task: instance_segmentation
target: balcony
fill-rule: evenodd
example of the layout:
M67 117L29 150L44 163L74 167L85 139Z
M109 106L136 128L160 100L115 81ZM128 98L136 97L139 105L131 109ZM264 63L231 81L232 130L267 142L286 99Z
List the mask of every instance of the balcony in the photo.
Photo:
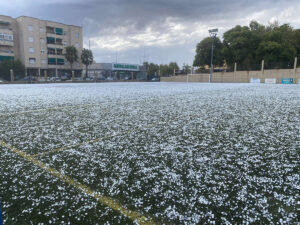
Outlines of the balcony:
M47 44L60 45L61 45L62 47L63 43L61 38L47 37Z
M5 56L14 56L14 51L9 49L0 49L0 55Z
M46 29L46 33L56 34L55 33L54 27L48 27L47 25Z
M10 22L6 21L0 20L0 26L9 26L10 24Z
M58 35L63 35L63 29L61 28L55 28L55 33Z
M48 48L47 50L47 54L50 55L63 55L63 49Z
M57 55L63 55L63 49L56 49Z
M56 55L56 53L55 48L50 48L46 49L48 50L48 55Z
M14 46L14 42L13 41L1 40L0 41L0 46L12 46L10 47Z
M62 28L56 28L47 26L46 29L46 33L59 35L63 35L64 33Z
M0 52L0 61L13 61L14 60L14 56L10 56L2 55Z
M11 31L7 30L0 29L0 46L14 46L13 37L13 33Z
M57 65L64 65L65 63L64 64L64 59L60 58L57 58Z
M48 65L64 65L65 63L64 59L60 58L48 58Z
M56 61L57 63L56 59L57 58L48 58L48 65L56 65Z

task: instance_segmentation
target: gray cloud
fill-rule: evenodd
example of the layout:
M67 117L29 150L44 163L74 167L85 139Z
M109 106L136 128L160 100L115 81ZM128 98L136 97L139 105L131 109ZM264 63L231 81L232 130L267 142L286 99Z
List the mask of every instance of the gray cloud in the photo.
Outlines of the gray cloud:
M84 32L84 43L86 47L89 39L97 61L110 61L115 60L115 51L119 52L120 60L135 63L140 61L145 50L149 60L159 63L177 60L180 65L184 62L191 64L194 56L193 51L198 41L207 36L207 29L214 27L220 28L220 35L226 30L238 24L247 25L253 18L264 24L271 20L279 20L279 22L291 22L294 27L300 27L300 21L298 15L300 4L299 0L251 0L190 0L186 1L178 0L87 0L53 0L48 2L35 0L14 0L7 3L0 3L0 13L16 17L22 14L45 19L61 21L68 24L74 24L83 26Z

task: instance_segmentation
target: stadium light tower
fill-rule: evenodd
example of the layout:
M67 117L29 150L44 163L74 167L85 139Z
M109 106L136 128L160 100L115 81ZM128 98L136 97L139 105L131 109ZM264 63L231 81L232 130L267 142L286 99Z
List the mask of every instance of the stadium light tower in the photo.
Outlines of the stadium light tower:
M210 31L209 29L209 34L212 39L212 43L211 56L211 61L210 70L209 83L211 82L213 70L213 62L214 46L214 42L216 35L217 37L218 29L211 29Z

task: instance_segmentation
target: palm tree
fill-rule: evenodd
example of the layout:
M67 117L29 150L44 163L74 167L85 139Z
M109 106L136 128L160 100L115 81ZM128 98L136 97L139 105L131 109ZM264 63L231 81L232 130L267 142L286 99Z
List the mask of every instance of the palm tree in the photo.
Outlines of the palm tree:
M73 67L74 61L75 63L78 59L77 49L73 46L67 46L65 49L65 53L66 51L65 56L66 60L70 63L71 67L71 71L73 71Z
M93 55L91 50L87 49L83 49L82 51L81 58L82 63L86 66L86 78L88 75L88 66L92 64L93 62Z

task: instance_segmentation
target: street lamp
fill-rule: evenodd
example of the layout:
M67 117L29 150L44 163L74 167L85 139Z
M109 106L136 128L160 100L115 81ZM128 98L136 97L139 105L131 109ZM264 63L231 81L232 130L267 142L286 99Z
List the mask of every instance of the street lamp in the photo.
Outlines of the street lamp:
M210 31L209 29L209 34L212 39L212 43L211 56L211 60L210 69L209 84L211 81L213 70L213 60L214 46L214 42L216 35L217 37L218 29L211 29Z

